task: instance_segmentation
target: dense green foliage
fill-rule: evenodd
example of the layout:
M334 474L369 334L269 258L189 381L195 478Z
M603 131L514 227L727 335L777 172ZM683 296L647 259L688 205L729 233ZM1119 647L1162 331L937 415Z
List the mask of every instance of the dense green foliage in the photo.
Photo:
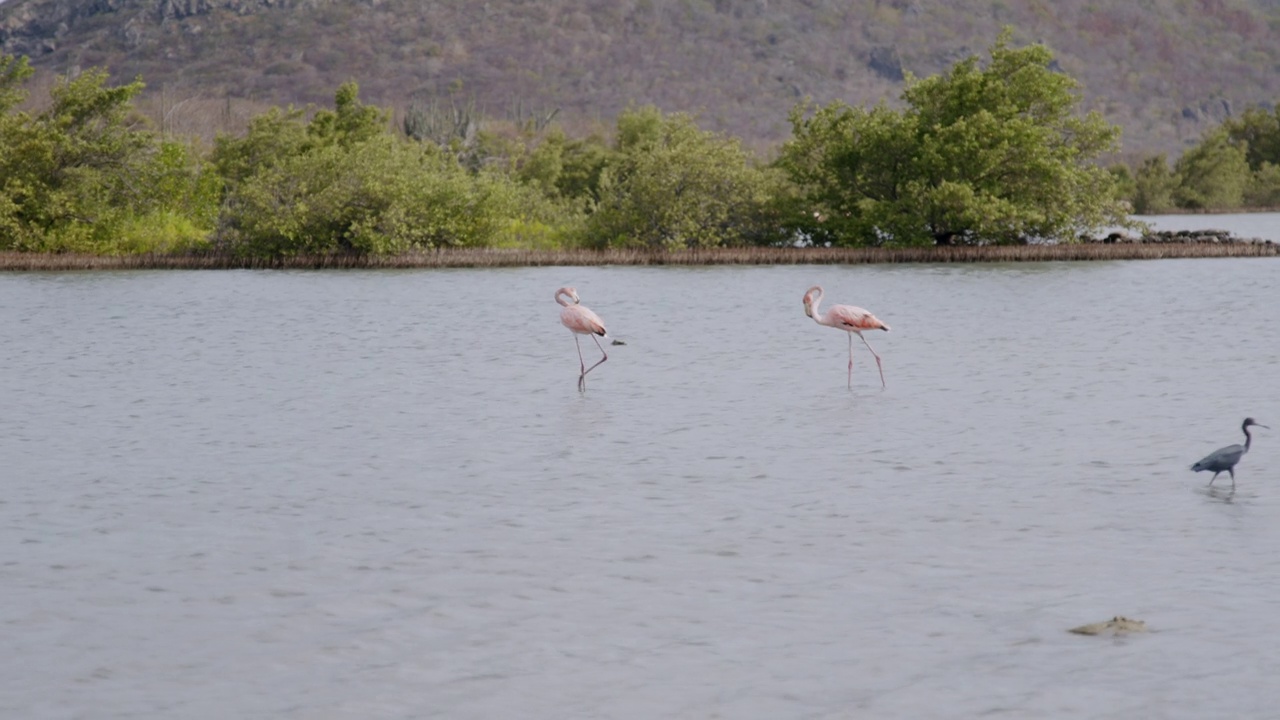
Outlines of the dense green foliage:
M611 132L573 138L549 121L490 124L469 112L453 118L466 132L436 132L425 110L393 128L389 111L362 103L354 82L338 87L331 108L273 108L252 119L243 133L218 136L210 148L151 130L131 105L142 87L141 80L113 87L100 69L58 78L46 101L24 110L31 69L25 58L0 55L0 250L97 253L214 252L261 257L322 253L386 254L451 247L668 249L811 243L841 245L1013 244L1036 238L1067 240L1104 225L1126 225L1123 199L1141 213L1173 208L1217 209L1280 204L1280 114L1252 110L1209 133L1171 165L1164 156L1148 157L1137 167L1099 168L1097 158L1115 149L1119 130L1092 113L1081 115L1076 81L1054 69L1052 53L1040 45L1011 49L1008 30L991 46L989 63L966 57L941 76L908 80L901 108L798 105L792 112L793 135L772 165L757 161L735 138L701 129L692 117L647 107L624 110Z
M1136 212L1147 214L1164 210L1173 207L1173 197L1178 185L1178 179L1172 172L1164 155L1159 155L1145 160L1137 171L1132 185L1131 204Z
M664 116L654 108L626 112L619 118L615 152L602 170L595 191L595 206L587 221L587 233L597 244L670 248L769 243L783 241L782 226L769 210L775 182L772 173L755 165L737 141L700 130L687 115Z
M607 143L602 137L594 136L576 140L567 138L562 131L554 130L546 135L539 144L526 155L518 165L517 174L522 181L537 188L550 197L582 201L588 205L597 200L601 178L613 154Z
M1092 162L1114 148L1119 132L1095 114L1077 116L1076 81L1051 69L1052 54L1041 45L1009 49L1007 30L990 50L990 62L983 68L974 56L957 63L947 74L919 80L909 77L902 111L882 106L869 110L834 103L806 118L803 105L793 112L794 139L783 146L782 163L801 190L808 215L798 213L795 223L817 240L839 244L1017 243L1033 237L1069 240L1086 230L1124 222L1115 177Z
M159 139L151 132L138 128L130 115L130 100L143 88L140 81L113 88L105 87L106 73L93 70L72 78L60 78L52 90L49 107L35 114L12 110L26 96L19 84L31 74L24 60L0 56L0 202L0 249L46 251L119 252L170 251L193 248L205 242L213 221L217 190L216 177L203 172L187 146Z
M481 246L501 244L507 232L551 231L545 222L553 212L552 204L536 192L503 175L465 170L452 155L434 145L415 142L388 133L388 114L360 103L356 86L350 83L338 88L334 111L322 110L306 123L298 110L272 111L256 119L243 138L219 138L210 160L228 182L217 234L221 248L256 255L341 252L391 253L448 246Z
M1270 208L1280 206L1280 107L1270 111L1252 108L1205 133L1198 144L1188 149L1174 164L1171 170L1163 154L1144 159L1135 174L1137 188L1131 198L1136 212L1155 213L1176 209L1221 211L1242 208Z
M1230 142L1225 131L1221 130L1207 135L1202 142L1182 155L1175 165L1175 173L1180 182L1174 190L1174 201L1181 207L1193 209L1226 208L1238 207L1243 201L1246 185L1249 179L1249 171L1244 149Z

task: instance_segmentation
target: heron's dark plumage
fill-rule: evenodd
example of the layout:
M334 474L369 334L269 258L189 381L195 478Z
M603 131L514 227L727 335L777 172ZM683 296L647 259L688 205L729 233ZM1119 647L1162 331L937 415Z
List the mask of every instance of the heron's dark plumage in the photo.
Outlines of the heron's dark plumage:
M1246 418L1242 424L1241 428L1246 437L1245 445L1235 444L1218 449L1193 465L1191 469L1196 472L1205 471L1212 471L1214 475L1209 484L1211 485L1218 475L1225 470L1231 475L1233 490L1235 485L1234 474L1234 468L1250 447L1252 438L1249 430L1249 426L1268 427L1258 423L1252 418Z

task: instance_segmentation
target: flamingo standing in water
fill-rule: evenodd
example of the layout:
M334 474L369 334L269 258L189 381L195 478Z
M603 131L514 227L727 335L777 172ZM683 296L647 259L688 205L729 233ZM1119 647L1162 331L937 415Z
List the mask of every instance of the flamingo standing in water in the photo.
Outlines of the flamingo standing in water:
M562 287L556 291L555 299L563 308L560 313L560 322L573 333L580 360L580 374L577 386L582 393L586 388L585 375L607 360L607 354L595 336L605 337L607 333L602 320L598 315L580 303L579 297L574 287ZM578 337L580 335L590 335L602 354L602 358L589 368L585 366ZM568 302L565 298L573 302Z
M866 330L883 330L887 332L890 328L868 311L860 307L845 305L834 305L824 314L820 314L819 307L824 292L822 286L813 286L805 293L803 300L806 315L814 319L817 323L846 331L849 335L848 385L851 389L851 378L853 363L852 336L857 334L874 356L879 370L883 388L885 384L881 359L861 333Z

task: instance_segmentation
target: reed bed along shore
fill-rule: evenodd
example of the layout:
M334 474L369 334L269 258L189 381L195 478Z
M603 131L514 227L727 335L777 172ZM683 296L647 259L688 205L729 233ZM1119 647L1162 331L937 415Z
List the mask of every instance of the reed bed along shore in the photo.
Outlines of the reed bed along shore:
M470 248L429 251L387 256L336 254L260 258L213 254L109 256L0 252L0 271L150 270L155 269L211 270L216 269L359 269L470 268L527 266L666 265L735 265L1023 262L1280 256L1280 244L1245 242L1215 244L1193 243L1095 243L995 246L960 246L881 248L717 248L668 251L638 250L565 250L543 251Z

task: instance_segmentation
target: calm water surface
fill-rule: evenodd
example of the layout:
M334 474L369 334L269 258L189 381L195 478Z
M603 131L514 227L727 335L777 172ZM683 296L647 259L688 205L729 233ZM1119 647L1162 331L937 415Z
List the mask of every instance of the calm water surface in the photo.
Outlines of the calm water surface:
M1137 718L1271 717L1280 694L1280 332L1276 258L1004 265L733 268L565 268L416 272L154 272L0 275L0 547L0 718L879 718L970 717ZM888 388L882 392L871 355L857 347L853 391L845 389L846 336L805 318L800 297L812 283L825 284L828 301L865 305L894 328L868 337L884 358ZM577 355L551 295L570 283L622 341L577 393ZM1238 441L1246 414L1268 425L1239 467L1237 493L1212 491L1187 466L1214 448ZM1153 632L1121 639L1074 636L1065 629L1118 614L1145 619Z

